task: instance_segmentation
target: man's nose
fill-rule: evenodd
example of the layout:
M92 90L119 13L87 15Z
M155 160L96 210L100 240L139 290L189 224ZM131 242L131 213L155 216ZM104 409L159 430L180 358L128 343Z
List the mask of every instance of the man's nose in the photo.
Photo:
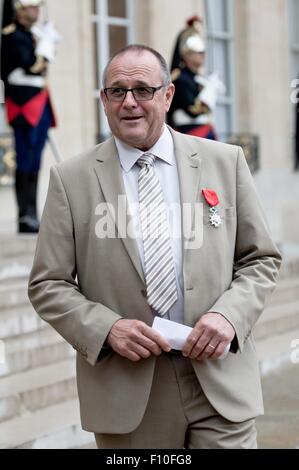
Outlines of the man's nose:
M138 106L138 104L134 97L133 92L131 91L127 91L125 98L123 102L123 106L128 107L134 107Z

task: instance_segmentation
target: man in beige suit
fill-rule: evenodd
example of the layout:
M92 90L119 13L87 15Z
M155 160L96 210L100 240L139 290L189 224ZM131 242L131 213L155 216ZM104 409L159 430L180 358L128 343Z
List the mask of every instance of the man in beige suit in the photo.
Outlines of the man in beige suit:
M164 124L174 92L165 61L156 51L142 46L130 46L115 55L106 68L101 95L113 137L89 152L52 168L49 190L40 230L35 259L29 283L29 297L38 314L55 328L77 351L77 379L83 429L95 433L98 448L256 448L255 417L263 412L263 406L257 357L251 332L275 284L281 259L270 235L242 150L236 147L178 134ZM169 341L151 327L156 315L193 328L181 352L171 350ZM163 236L149 239L150 224L145 225L146 213L154 226L158 217L151 212L149 201L160 207ZM197 218L197 206L203 210L203 217ZM180 208L168 213L161 210L167 208ZM193 242L203 234L203 243ZM230 346L230 351L224 359L220 359Z

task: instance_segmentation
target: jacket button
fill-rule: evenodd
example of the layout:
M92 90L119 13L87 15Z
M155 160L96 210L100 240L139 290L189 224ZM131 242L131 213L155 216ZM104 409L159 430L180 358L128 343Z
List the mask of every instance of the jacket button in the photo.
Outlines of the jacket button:
M147 293L145 289L142 289L141 291L141 295L142 294L144 298L147 298Z

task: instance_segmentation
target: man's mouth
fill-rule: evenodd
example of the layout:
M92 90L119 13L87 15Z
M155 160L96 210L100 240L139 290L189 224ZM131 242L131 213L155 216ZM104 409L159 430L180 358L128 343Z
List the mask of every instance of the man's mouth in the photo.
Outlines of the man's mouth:
M126 116L121 119L127 122L135 122L143 118L143 116Z

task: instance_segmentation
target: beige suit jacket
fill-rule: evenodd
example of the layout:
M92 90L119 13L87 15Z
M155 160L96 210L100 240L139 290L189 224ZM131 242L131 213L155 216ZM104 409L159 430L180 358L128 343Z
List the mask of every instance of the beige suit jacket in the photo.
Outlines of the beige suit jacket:
M111 204L106 220L120 230L121 211L117 209L118 195L126 195L114 139L110 139L84 155L70 159L52 168L48 195L41 224L34 263L29 283L29 297L38 314L55 328L77 351L77 378L82 424L85 430L97 433L128 433L137 428L144 414L150 392L156 357L134 363L109 350L103 351L104 342L113 324L121 318L138 319L152 326L153 316L145 297L145 283L136 242L131 238L97 238L95 231L99 218L97 206L105 201ZM183 262L185 324L193 327L202 315L209 311L219 312L231 322L235 329L238 342L237 354L230 353L225 360L197 362L193 361L194 370L209 401L222 416L234 422L240 422L254 417L263 412L263 406L258 364L254 342L251 333L275 284L281 258L271 238L251 176L240 148L172 132L179 173L182 203L203 203L203 246L190 250L184 243ZM217 229L209 225L209 208L201 194L204 188L214 189L219 196L222 225ZM116 209L115 218L111 206Z

